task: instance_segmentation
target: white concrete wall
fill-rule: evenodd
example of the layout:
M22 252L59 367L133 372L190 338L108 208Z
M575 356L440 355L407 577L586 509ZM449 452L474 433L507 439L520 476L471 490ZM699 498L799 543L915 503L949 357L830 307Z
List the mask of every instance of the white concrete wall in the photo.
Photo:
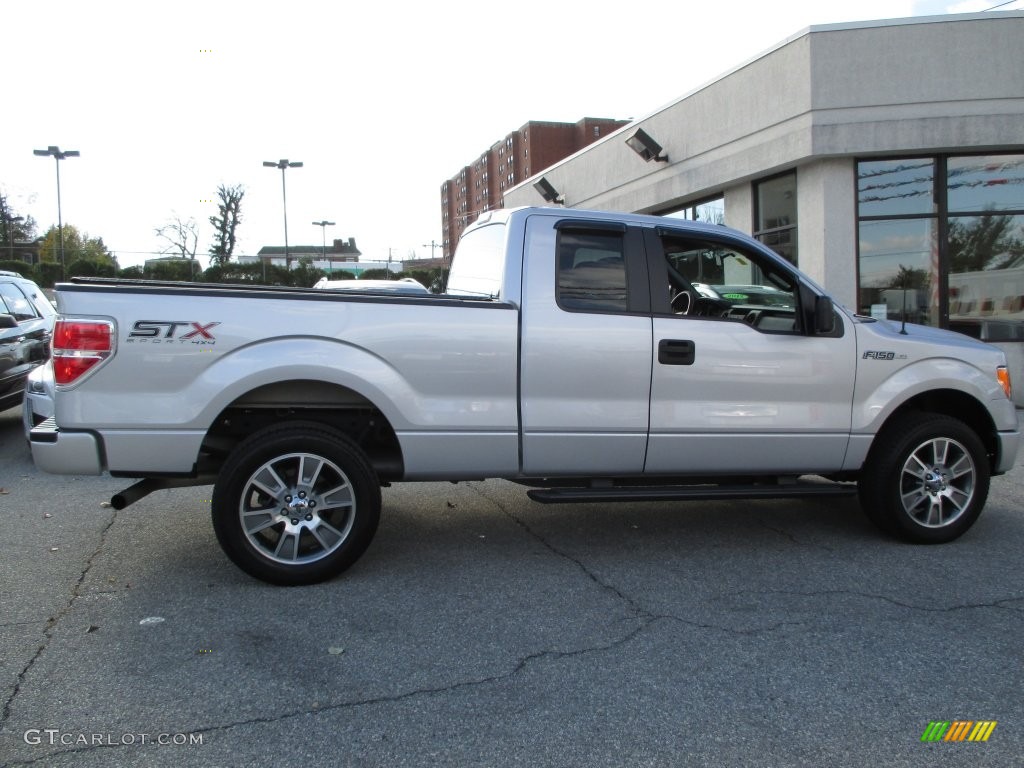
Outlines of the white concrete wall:
M750 235L753 230L754 213L753 190L751 184L739 184L728 188L724 192L725 216L725 225Z
M841 304L856 310L856 255L857 249L855 161L851 158L834 158L809 163L800 167L797 175L798 235L798 260L800 269L820 284Z
M814 27L543 172L571 207L649 212L710 196L738 183L762 177L824 157L1024 147L1024 12L993 13ZM623 141L639 125L668 153L668 163L644 162ZM543 204L530 179L505 193L505 206Z

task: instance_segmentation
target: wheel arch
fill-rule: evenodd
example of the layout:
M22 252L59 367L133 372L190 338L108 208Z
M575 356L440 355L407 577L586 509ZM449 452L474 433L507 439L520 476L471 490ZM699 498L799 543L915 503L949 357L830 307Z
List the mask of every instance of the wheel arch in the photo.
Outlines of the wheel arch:
M364 395L349 387L333 382L316 379L297 378L257 385L238 396L222 408L212 420L203 442L202 452L207 461L218 467L237 444L253 433L268 426L288 421L311 421L329 426L344 434L363 450L374 470L382 481L398 480L404 473L403 453L392 422L377 405Z
M917 412L938 414L951 417L965 423L979 438L984 446L992 471L997 465L1000 451L996 425L989 411L978 399L963 391L952 389L937 389L919 393L909 398L889 414L879 428L876 437L884 432L888 426L900 420L909 413Z

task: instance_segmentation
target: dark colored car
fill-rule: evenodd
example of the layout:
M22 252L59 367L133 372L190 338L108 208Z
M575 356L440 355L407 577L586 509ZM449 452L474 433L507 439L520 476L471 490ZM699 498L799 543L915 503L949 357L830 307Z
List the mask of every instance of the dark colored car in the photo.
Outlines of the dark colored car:
M0 271L0 411L20 405L24 394L26 380L30 372L49 359L51 339L56 313L51 303L35 283L14 272Z

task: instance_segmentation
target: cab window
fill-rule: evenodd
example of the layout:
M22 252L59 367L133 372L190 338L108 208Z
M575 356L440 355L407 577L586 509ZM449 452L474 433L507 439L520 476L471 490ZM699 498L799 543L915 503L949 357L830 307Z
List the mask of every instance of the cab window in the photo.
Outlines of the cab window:
M625 312L628 308L628 285L623 233L613 232L585 232L563 231L558 234L558 303L563 309L579 311L606 312Z
M36 318L38 315L33 304L16 285L9 283L0 283L0 311L13 315L18 322Z
M791 275L760 255L725 243L708 240L663 236L661 241L665 265L669 311L676 315L743 322L763 332L776 333L796 333L800 331L796 283Z

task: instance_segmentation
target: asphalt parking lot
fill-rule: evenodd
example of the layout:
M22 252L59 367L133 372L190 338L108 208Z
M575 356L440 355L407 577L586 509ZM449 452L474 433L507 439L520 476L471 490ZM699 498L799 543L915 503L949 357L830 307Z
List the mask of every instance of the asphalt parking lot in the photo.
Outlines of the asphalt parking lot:
M837 766L1017 766L1024 751L1024 465L994 481L988 507L971 532L952 545L916 548L885 539L871 527L852 500L540 506L509 482L410 485L385 489L382 527L366 556L342 578L313 587L279 589L253 580L231 565L217 547L208 516L208 488L161 491L118 513L101 503L128 483L110 478L46 476L35 470L19 430L18 411L0 413L0 605L2 700L0 764L52 766ZM922 743L921 736L932 721L996 721L988 741Z

